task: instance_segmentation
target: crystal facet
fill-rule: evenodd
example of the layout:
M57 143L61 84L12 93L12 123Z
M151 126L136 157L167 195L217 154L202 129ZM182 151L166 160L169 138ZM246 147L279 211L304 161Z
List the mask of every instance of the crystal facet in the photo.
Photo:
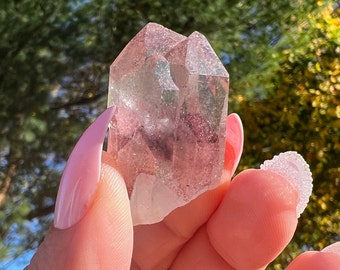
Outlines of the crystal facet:
M174 209L187 203L205 191L219 185L222 181L224 156L229 75L204 36L197 32L192 33L188 38L154 23L149 23L132 39L112 64L110 70L109 96L108 105L116 107L115 113L110 124L108 147L108 152L113 156L126 183L129 194L134 225L155 223L161 220Z

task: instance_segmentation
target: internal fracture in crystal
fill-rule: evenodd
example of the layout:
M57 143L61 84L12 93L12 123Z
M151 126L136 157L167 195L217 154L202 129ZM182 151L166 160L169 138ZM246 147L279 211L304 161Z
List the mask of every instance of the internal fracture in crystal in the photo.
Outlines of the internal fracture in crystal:
M189 202L204 192L219 185L222 180L224 157L229 77L227 72L205 37L197 32L192 33L188 38L154 23L149 23L132 39L112 64L110 70L109 96L108 105L117 107L110 125L108 147L108 151L115 159L128 188L134 225L159 222L174 209Z

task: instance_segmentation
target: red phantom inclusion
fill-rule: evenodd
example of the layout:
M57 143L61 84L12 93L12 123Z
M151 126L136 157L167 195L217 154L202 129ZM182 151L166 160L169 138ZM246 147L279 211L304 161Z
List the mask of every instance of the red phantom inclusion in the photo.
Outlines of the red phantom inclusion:
M229 75L204 36L197 32L186 37L154 23L149 23L132 39L112 64L110 70L109 96L108 105L116 107L115 113L110 124L108 147L108 152L114 157L125 180L128 190L134 224L148 224L160 221L174 209L187 203L202 193L219 185L222 180L224 158Z

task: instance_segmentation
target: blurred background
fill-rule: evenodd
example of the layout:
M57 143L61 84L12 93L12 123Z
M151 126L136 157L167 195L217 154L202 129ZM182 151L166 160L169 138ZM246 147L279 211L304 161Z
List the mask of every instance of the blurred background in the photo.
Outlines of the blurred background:
M269 0L214 0L64 0L54 1L32 0L0 1L0 262L0 269L19 269L26 265L46 233L52 221L57 188L67 158L80 135L106 106L109 66L127 43L148 21L157 22L177 32L187 35L197 30L206 36L230 73L231 85L229 100L229 112L237 112L242 118L245 129L245 147L239 170L251 167L257 167L266 159L271 159L273 155L289 150L298 151L310 164L314 179L314 188L310 203L299 221L298 229L291 243L267 269L283 269L297 254L310 249L320 250L326 245L340 240L340 1L290 0L273 1Z

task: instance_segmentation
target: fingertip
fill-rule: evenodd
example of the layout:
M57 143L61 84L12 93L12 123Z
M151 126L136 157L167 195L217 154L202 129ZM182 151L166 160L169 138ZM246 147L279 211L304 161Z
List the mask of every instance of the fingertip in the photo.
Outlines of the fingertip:
M336 242L330 245L325 247L322 251L323 252L329 252L336 253L340 255L340 241L338 242Z
M103 163L101 169L101 173L97 191L94 196L94 199L92 204L82 220L73 226L72 239L68 249L64 251L65 255L72 254L72 257L67 259L71 269L76 269L80 265L85 269L129 269L132 255L133 232L132 221L130 213L128 196L124 181L120 174L112 167L107 164Z
M246 170L235 177L230 186L229 190L218 209L211 218L207 226L209 236L213 245L223 258L230 264L237 269L260 269L264 267L274 259L284 248L288 244L292 237L296 228L297 223L296 212L295 210L298 199L298 195L294 187L287 183L283 177L273 172L258 170Z
M129 269L132 255L133 232L132 221L129 206L129 201L123 178L120 175L114 168L106 164L102 164L101 177L95 194L92 203L88 208L81 220L70 227L66 229L59 229L52 227L39 248L37 253L33 258L30 265L27 269Z
M115 265L114 269L129 269L132 255L133 237L133 229L129 199L124 180L116 169L105 163L102 163L101 178L99 189L95 197L93 206L87 217L87 222L84 224L90 228L87 232L90 234L96 232L97 234L93 244L98 247L97 251L99 254L102 265L100 269L111 269Z
M331 252L309 251L301 254L297 257L290 263L286 269L287 270L298 270L302 269L315 270L325 269L330 270L338 270L340 265L340 254L335 253Z

